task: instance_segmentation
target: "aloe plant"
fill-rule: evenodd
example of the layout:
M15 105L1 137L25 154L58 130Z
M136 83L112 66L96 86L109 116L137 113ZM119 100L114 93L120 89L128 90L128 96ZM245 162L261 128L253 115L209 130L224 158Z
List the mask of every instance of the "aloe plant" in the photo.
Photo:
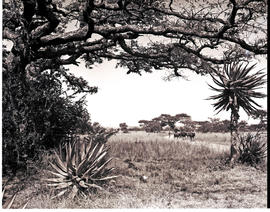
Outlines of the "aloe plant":
M263 162L267 155L267 143L265 142L266 138L264 138L261 132L256 132L258 133L254 134L249 133L245 135L240 136L240 142L239 149L240 155L239 160L241 163L245 163L250 165L255 166L260 163Z
M223 70L214 70L215 75L210 74L212 78L214 83L219 87L217 88L209 85L211 89L217 92L219 94L208 97L208 99L217 101L213 105L216 111L218 109L218 113L223 110L231 110L230 130L231 132L231 153L230 162L234 162L239 154L238 148L239 144L238 122L239 118L239 109L241 108L249 115L256 114L261 106L254 101L254 98L262 98L267 96L261 92L255 91L265 84L265 75L261 70L251 74L255 67L255 64L250 67L248 63L245 65L239 61L230 63L223 66Z
M108 176L114 168L105 168L112 159L113 158L107 158L108 150L107 146L102 143L96 143L90 140L83 140L85 141L77 140L73 140L65 144L63 148L59 147L59 153L55 152L55 163L50 162L50 163L54 171L48 171L55 177L45 180L49 182L48 185L52 187L59 192L53 198L62 196L63 195L70 191L70 196L72 199L79 193L85 194L85 192L91 189L102 189L101 184L109 180L116 178L118 176Z

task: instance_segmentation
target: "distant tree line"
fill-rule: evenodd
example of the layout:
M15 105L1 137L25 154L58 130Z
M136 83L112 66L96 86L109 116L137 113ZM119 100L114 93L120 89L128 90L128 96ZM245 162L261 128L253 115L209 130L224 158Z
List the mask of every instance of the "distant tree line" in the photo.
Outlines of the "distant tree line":
M137 123L139 123L140 127L128 127L125 124L125 129L122 131L137 131L142 130L148 132L174 131L181 131L190 132L194 131L206 133L209 132L230 132L230 120L221 120L218 118L210 118L206 121L193 121L190 116L185 113L181 113L174 116L167 114L163 114L150 120L141 120ZM252 118L260 120L259 124L249 124L243 120L239 122L239 131L248 131L267 130L267 112L261 109L258 114L254 114Z

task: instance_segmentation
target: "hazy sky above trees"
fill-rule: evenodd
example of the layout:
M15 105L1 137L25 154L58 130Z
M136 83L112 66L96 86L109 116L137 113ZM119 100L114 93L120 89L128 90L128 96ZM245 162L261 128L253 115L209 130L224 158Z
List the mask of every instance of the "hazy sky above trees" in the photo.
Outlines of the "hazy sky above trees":
M165 81L166 73L162 70L151 73L142 73L142 77L137 74L126 74L127 70L120 68L115 69L115 62L111 61L94 66L91 70L85 68L82 62L79 67L74 66L70 68L76 75L85 77L91 86L98 86L99 90L97 94L87 95L87 108L91 115L91 121L96 121L107 127L118 127L120 123L125 122L130 126L138 126L138 121L144 119L149 120L164 113L174 115L180 113L186 113L192 117L192 120L199 121L209 120L207 117L225 119L230 119L230 113L223 111L216 115L212 106L212 101L205 99L214 93L209 88L208 83L213 85L210 78L206 76L202 76L186 71L187 80L181 78L170 81ZM267 68L267 62L265 57L256 57L259 58L256 70ZM240 120L245 120L249 123L258 123L250 118L240 108ZM267 106L267 98L263 99L257 99L258 103L262 105L265 110ZM264 92L268 92L265 87Z

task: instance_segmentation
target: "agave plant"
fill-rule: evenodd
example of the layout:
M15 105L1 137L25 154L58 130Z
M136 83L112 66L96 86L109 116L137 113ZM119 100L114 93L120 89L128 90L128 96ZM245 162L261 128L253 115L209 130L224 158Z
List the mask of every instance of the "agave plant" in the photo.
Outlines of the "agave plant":
M233 162L238 155L239 157L238 147L239 143L238 138L239 137L238 130L239 108L241 108L249 115L256 113L261 106L255 102L253 98L262 98L267 96L261 92L255 91L265 84L266 80L264 79L266 75L260 70L256 72L251 74L254 69L256 64L249 66L249 64L243 65L245 64L238 61L230 64L225 64L222 70L218 70L214 71L215 75L210 74L214 82L218 87L217 89L209 84L210 88L219 94L211 96L208 99L217 101L213 105L216 111L218 109L218 113L223 110L231 110L230 130L231 132L231 162Z
M107 169L106 166L113 158L107 158L108 149L105 144L92 142L91 140L86 140L82 141L73 139L73 140L67 143L63 148L59 147L59 153L55 152L55 163L49 162L54 170L49 172L56 177L50 179L46 179L49 183L47 185L53 187L60 192L55 196L53 198L61 196L70 191L70 197L73 199L79 192L83 194L91 189L102 189L101 184L108 180L116 178L118 176L108 176L114 168Z

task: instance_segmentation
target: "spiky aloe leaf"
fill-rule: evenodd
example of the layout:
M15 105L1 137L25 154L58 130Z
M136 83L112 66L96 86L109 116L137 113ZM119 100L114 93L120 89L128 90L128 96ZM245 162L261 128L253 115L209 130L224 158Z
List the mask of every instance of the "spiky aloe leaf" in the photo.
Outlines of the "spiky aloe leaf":
M69 189L66 189L60 192L56 195L51 198L52 199L59 197L65 194L68 190Z
M120 176L118 175L114 175L116 176L111 176L100 178L93 178L94 181L104 181L118 178Z
M113 158L110 158L102 164L98 167L97 166L95 170L93 170L94 173L90 176L91 178L99 174L105 167L112 159Z
M17 194L15 193L16 194L12 195L12 197L7 200L2 206L3 209L11 209L12 206L16 198ZM19 208L25 209L28 204L29 201L28 201L21 207ZM2 203L3 201L4 195L6 190L4 186L4 188L2 194Z
M3 206L4 209L10 209L12 205L13 204L16 197L16 194L15 194L8 200L7 200Z
M63 182L59 183L52 183L47 185L50 186L57 188L55 189L60 189L67 188L74 183L72 182Z
M101 186L94 184L85 183L88 187L92 188L96 188L100 190L104 190L103 189Z

